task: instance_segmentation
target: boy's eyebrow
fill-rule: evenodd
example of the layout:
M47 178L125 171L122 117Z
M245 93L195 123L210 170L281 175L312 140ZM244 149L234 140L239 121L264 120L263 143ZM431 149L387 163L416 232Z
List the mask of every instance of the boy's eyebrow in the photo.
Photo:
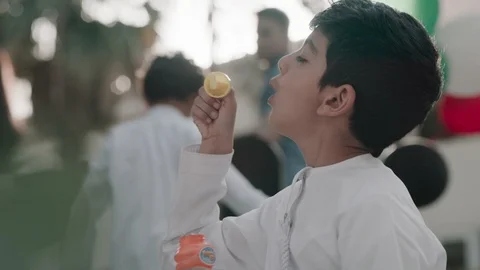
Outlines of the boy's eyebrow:
M310 38L307 38L305 42L307 44L314 55L317 55L318 51L318 50L313 42L314 41Z

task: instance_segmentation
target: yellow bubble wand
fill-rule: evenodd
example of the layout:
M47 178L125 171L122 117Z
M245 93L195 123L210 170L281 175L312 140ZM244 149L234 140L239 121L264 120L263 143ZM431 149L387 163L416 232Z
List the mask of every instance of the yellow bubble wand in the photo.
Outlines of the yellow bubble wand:
M219 72L212 72L205 77L204 84L204 88L207 94L212 97L215 98L222 98L228 95L231 90L231 79L225 73Z

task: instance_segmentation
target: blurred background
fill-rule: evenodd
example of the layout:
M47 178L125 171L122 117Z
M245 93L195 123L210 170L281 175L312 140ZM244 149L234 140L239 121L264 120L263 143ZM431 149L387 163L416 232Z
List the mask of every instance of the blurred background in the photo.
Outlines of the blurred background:
M287 53L301 46L303 40L310 32L308 24L314 14L329 6L328 1L315 0L7 0L0 0L0 72L1 76L0 133L0 269L58 269L58 250L68 219L70 208L85 177L89 160L102 143L103 137L111 126L138 117L146 110L139 83L150 60L153 56L181 52L204 70L222 70L230 75L238 94L239 109L237 133L240 139L251 133L262 134L261 89L265 87L264 76L276 67L264 62L257 52L257 39L271 37L273 30L259 24L257 12L266 8L275 8L285 13L289 20ZM448 170L448 183L443 183L438 196L420 209L427 223L444 244L448 252L450 269L480 269L480 142L480 2L476 0L380 0L413 15L422 22L442 50L445 79L444 95L423 126L419 127L403 144L427 143L439 153ZM269 195L285 185L278 183L279 175L273 176L275 188L256 182L252 167L239 155L233 159L238 168L259 188ZM108 250L106 236L97 240L94 269L108 269ZM286 147L271 147L269 136L259 136L272 150L278 166L295 154ZM239 140L238 145L246 142Z

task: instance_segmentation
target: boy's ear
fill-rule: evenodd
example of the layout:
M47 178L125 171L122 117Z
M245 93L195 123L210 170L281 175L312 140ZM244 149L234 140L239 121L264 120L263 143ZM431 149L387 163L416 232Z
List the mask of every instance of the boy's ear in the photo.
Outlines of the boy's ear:
M327 116L334 117L344 115L350 113L353 109L354 104L356 96L354 88L349 84L345 84L337 87L327 86L320 91L319 92L319 97L320 105L317 110L317 114L323 116Z

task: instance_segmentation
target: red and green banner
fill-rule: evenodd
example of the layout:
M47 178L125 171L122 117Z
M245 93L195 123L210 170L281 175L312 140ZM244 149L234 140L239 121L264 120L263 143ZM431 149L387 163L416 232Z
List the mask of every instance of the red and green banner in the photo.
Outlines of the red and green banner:
M440 123L447 132L456 135L463 135L480 133L480 34L480 12L471 12L480 10L480 1L464 0L383 0L383 2L411 14L421 21L427 30L436 40L442 55L442 65L444 73L444 94L437 107L437 116Z

